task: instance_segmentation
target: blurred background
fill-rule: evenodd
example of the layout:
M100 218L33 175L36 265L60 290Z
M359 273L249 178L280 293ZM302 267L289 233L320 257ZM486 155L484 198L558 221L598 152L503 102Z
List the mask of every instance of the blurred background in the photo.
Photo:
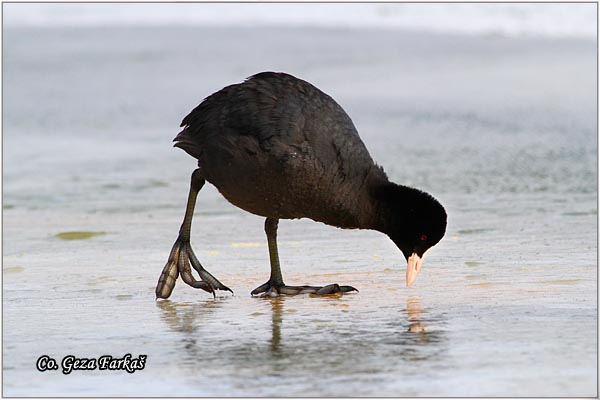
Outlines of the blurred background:
M597 5L592 3L360 4L79 3L69 4L3 3L3 357L4 396L176 396L597 396ZM169 301L154 302L154 287L182 221L190 176L197 162L171 145L183 117L205 97L227 85L266 70L288 72L317 86L338 101L351 117L371 154L395 182L427 190L445 205L450 221L445 239L432 250L414 287L404 288L405 259L387 238L375 232L344 231L305 220L281 222L279 236L284 275L288 284L351 284L361 293L326 299L302 297L269 300L249 298L249 292L268 278L268 260L262 219L231 206L209 184L200 192L191 242L205 267L237 293L213 298L179 283ZM44 353L59 359L71 353L85 358L129 353L149 355L146 369L135 373L98 371L72 373L37 372L34 361Z
M276 26L360 28L388 28L446 33L530 35L585 37L595 37L595 20L594 8L588 4L571 4L559 3L543 5L527 4L514 5L503 3L487 3L475 5L462 3L448 4L380 3L353 3L341 5L323 3L307 4L282 3L277 4L228 4L224 3L204 4L95 4L38 4L27 7L7 5L7 18L4 22L10 25L45 26L134 25L158 25L251 26L263 25Z

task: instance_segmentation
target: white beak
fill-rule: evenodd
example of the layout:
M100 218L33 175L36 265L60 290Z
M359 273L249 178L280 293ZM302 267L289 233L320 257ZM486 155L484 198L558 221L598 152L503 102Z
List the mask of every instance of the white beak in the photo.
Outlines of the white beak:
M422 266L425 256L425 252L421 258L414 252L408 259L407 271L406 276L406 281L407 287L410 287L416 278Z

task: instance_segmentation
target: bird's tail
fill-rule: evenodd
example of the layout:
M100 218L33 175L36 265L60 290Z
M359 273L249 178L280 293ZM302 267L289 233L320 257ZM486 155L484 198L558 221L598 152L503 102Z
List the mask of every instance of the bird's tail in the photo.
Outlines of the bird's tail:
M187 153L193 157L199 160L201 150L198 144L194 139L194 137L190 134L190 130L186 127L175 137L173 141L175 142L174 146L183 149Z

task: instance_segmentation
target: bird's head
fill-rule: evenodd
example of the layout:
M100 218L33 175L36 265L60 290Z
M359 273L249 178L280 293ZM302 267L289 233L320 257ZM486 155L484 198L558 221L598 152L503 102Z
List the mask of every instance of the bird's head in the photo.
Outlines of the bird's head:
M447 213L441 204L429 194L416 189L390 183L378 189L377 194L381 205L380 212L382 231L388 235L404 255L408 263L406 277L407 286L411 285L416 278L422 266L427 251L441 240L445 233L447 222Z

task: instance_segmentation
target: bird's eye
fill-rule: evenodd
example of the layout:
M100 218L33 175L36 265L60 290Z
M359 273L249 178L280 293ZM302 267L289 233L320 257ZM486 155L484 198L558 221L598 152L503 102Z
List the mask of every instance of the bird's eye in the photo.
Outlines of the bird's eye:
M422 234L420 238L421 240L422 241L426 241L427 239L427 235L423 234L423 236Z

